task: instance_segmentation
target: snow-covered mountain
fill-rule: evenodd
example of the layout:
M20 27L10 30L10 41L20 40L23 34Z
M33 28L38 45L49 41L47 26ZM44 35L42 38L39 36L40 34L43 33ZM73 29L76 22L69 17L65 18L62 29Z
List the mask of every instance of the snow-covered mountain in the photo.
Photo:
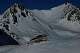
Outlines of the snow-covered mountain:
M12 46L4 47L2 48L1 46L0 52L3 53L27 53L25 52L30 53L54 53L52 52L57 53L80 53L80 50L78 50L80 47L79 48L80 42L79 44L80 40L79 38L80 38L79 34L80 36L80 12L79 8L78 8L75 6L69 3L65 4L63 4L56 7L52 8L48 10L41 10L33 9L35 10L30 10L18 4L15 4L13 5L4 12L0 17L0 29L2 29L8 34L12 37L18 42L22 44L22 45L12 47ZM42 39L37 35L44 35L42 34L47 35L48 38L46 39L48 39L46 43L41 43L33 45L29 47L24 43L31 40L33 41L39 38L40 41ZM36 38L33 37L37 36L36 37Z
M14 39L21 38L25 39L28 37L32 38L33 37L37 35L45 34L48 35L49 39L54 39L58 38L63 39L69 38L76 37L78 38L79 36L78 34L80 33L79 30L80 26L79 22L80 22L79 16L80 18L79 14L80 12L79 8L78 8L73 5L69 3L60 5L60 6L55 7L49 10L30 10L26 8L24 8L24 7L20 5L15 3L14 5L13 5L5 11L1 17L0 21L1 27L1 29L5 30L5 32L12 36ZM26 38L24 38L25 36Z
M80 25L79 23L80 21L79 21L79 13L80 13L80 11L79 8L76 7L77 7L69 3L66 4L62 4L62 5L52 8L50 10L33 10L34 14L38 16L40 18L48 24L49 28L51 28L51 30L53 30L51 31L53 33L55 32L58 36L61 36L61 37L70 37L71 36L72 37L72 36L78 36L79 33L80 33L79 31ZM64 33L65 31L66 33ZM53 32L52 31L53 31Z
M48 30L50 29L46 29L49 27L47 25L42 22L41 21L37 16L33 14L34 13L20 5L16 4L14 4L14 5L10 7L10 8L6 10L2 16L1 20L2 28L3 29L10 35L15 39L20 38L24 38L25 39L24 37L34 37L36 35L46 34L47 36L47 31L49 34ZM45 26L46 26L46 27L45 28ZM18 38L16 38L16 37L17 37Z
M62 20L59 21L59 23L56 23L59 24L59 26L63 27L61 28L64 32L69 32L69 34L67 33L67 35L76 36L76 37L78 36L79 37L79 34L80 32L79 31L80 31L79 29L80 28L80 25L79 22L80 22L80 20L79 20L80 17L79 16L80 16L79 12L80 13L80 11L79 8L76 7L76 6L73 6L74 5L68 4L68 5L65 11L66 12L67 9L67 12ZM70 34L70 32L72 33ZM63 34L64 35L64 34ZM71 34L72 34L72 35Z
M61 31L63 32L66 31L70 31L71 33L70 35L67 33L67 34L66 36L63 34L64 37L68 36L69 35L69 36L71 35L72 37L73 33L72 35L73 32L78 33L79 33L79 30L78 30L80 27L79 28L80 23L79 25L80 20L79 19L79 15L80 11L79 8L76 7L69 3L60 5L60 6L55 7L49 10L30 10L26 8L24 8L24 7L20 5L15 3L14 5L13 5L3 13L3 16L2 14L0 21L1 19L1 26L2 26L1 28L3 29L9 34L13 37L16 38L16 36L19 37L33 37L34 35L45 34L55 37L54 36L60 35ZM61 36L62 38L62 33Z

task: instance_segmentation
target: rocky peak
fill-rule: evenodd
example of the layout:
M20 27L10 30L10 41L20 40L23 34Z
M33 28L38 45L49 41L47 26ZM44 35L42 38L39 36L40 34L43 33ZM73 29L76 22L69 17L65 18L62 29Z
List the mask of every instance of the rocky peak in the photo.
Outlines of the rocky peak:
M3 17L4 18L11 16L13 17L17 14L24 16L22 17L27 17L29 15L30 11L23 6L19 4L16 3L13 5L8 9L6 10L8 11L4 12Z
M78 8L75 6L69 3L67 4L66 5L64 9L65 15L65 19L66 17L68 21L76 22L80 23L80 12L79 8Z

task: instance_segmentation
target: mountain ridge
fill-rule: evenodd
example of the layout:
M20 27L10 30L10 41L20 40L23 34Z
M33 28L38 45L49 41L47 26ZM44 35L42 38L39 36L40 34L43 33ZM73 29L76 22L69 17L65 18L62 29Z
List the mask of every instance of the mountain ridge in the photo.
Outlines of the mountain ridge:
M53 15L53 14L55 15L48 18L50 19L46 19L45 16L46 18L49 14L48 15L45 10L45 13L44 12L44 10L39 12L43 12L41 13L47 14L42 17L36 16L40 14L36 13L38 14L33 14L37 11L30 10L18 5L19 4L15 4L11 6L8 10L6 10L2 16L1 21L1 26L2 24L1 28L2 27L1 29L3 29L15 39L18 37L20 38L23 37L28 37L26 36L31 37L35 36L35 33L37 35L41 34L45 34L50 35L50 36L54 34L53 38L55 36L57 36L57 32L53 29L56 28L53 26L59 27L60 24L65 24L66 23L61 20L65 20L68 15L70 11L75 9L80 10L78 8L69 3L65 4L67 5L63 4L52 9L53 10L51 14L49 15ZM55 20L57 22L54 22ZM49 20L50 22L47 21ZM57 25L58 22L59 24ZM56 23L54 24L52 23ZM57 11L54 11L55 10Z

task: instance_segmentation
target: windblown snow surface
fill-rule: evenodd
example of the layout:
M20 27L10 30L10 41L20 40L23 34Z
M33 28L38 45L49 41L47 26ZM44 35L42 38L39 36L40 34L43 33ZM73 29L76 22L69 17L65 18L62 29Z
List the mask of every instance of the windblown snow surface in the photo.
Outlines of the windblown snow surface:
M80 34L80 25L78 21L72 21L74 20L73 18L71 22L71 19L69 22L66 17L68 17L69 14L72 10L77 9L79 12L80 10L78 8L68 3L67 5L63 4L56 7L52 8L49 10L40 10L34 9L36 10L30 10L30 11L32 14L32 16L29 16L29 15L26 17L20 16L19 18L17 15L20 14L20 10L16 15L18 17L18 23L14 24L12 24L12 21L10 22L9 27L10 27L9 32L6 33L13 32L16 34L18 35L15 35L21 39L17 40L20 44L21 45L13 46L15 45L11 46L13 45L4 46L0 46L0 53L80 53L80 36L79 38ZM39 43L35 43L31 45L27 45L26 42L30 40L29 39L33 37L36 34L47 34L48 36L48 40L47 42ZM12 20L12 17L10 16L9 15L8 19ZM75 15L73 15L77 13L75 13L70 17L75 17ZM5 11L7 12L8 11L9 13L9 10ZM3 16L5 14L4 12ZM3 21L5 20L4 18Z

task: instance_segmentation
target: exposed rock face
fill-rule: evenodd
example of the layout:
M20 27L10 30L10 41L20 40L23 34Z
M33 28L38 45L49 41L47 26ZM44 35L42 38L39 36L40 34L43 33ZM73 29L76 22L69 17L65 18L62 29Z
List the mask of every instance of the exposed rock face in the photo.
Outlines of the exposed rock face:
M39 43L43 42L48 41L48 35L42 34L43 35L38 35L32 38L28 43L29 44Z
M80 23L80 12L79 8L76 7L68 3L65 5L64 11L65 15L64 18L67 18L68 21Z

